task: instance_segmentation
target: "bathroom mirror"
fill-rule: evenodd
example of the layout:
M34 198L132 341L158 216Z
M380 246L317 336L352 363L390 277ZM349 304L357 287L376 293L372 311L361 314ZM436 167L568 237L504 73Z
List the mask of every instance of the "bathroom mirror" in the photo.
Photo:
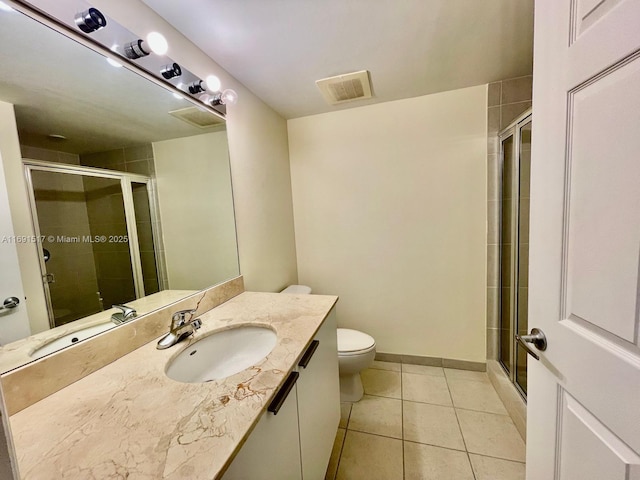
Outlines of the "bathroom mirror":
M138 303L143 314L239 274L228 149L224 119L159 86L20 12L0 10L0 101L14 105L21 153L26 195L8 194L12 212L16 202L27 203L31 218L17 219L29 223L39 241L18 243L21 274L30 315L22 334L1 342L0 356L35 336L41 345L50 333L52 339L84 329L77 341L99 332L84 327L100 324L113 329L110 315L95 316L117 303ZM31 312L39 295L46 311ZM0 362L1 371L19 366ZM17 159L2 158L2 162L21 162ZM4 324L0 315L0 338Z

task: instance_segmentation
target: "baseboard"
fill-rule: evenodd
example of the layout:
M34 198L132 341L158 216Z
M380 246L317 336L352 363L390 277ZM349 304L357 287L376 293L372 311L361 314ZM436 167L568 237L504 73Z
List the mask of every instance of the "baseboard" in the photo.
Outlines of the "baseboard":
M434 366L455 369L477 371L486 371L486 363L436 357L397 354L377 352L375 359L381 361L419 365Z

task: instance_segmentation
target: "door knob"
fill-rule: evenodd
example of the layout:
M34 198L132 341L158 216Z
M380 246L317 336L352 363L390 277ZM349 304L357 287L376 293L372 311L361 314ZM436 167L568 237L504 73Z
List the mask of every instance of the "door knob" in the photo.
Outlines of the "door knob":
M521 335L517 334L514 336L524 349L537 360L539 360L539 355L534 351L531 348L528 344L531 343L540 351L545 351L547 347L547 342L545 334L541 330L537 328L533 328L529 335Z
M9 297L4 300L4 301L2 305L0 305L0 310L7 309L12 309L16 307L20 302L20 300L16 297Z

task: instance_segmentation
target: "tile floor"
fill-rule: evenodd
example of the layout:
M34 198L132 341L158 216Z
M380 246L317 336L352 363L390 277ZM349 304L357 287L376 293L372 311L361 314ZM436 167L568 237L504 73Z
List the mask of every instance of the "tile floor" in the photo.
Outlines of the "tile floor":
M485 373L376 361L371 369L361 372L366 395L356 404L341 404L342 415L327 473L326 480L418 480L525 480L525 445L503 405Z

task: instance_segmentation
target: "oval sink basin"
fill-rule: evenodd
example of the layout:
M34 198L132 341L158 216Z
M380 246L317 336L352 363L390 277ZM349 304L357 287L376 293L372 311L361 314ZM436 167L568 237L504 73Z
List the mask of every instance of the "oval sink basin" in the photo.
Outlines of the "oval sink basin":
M166 375L173 380L185 383L199 383L222 379L246 369L254 365L268 355L276 345L277 337L276 333L268 328L252 326L244 326L218 332L205 337L191 345L175 357L167 366Z
M67 334L46 343L32 352L30 356L34 359L37 359L88 338L115 327L116 325L109 321L104 323L84 328Z

